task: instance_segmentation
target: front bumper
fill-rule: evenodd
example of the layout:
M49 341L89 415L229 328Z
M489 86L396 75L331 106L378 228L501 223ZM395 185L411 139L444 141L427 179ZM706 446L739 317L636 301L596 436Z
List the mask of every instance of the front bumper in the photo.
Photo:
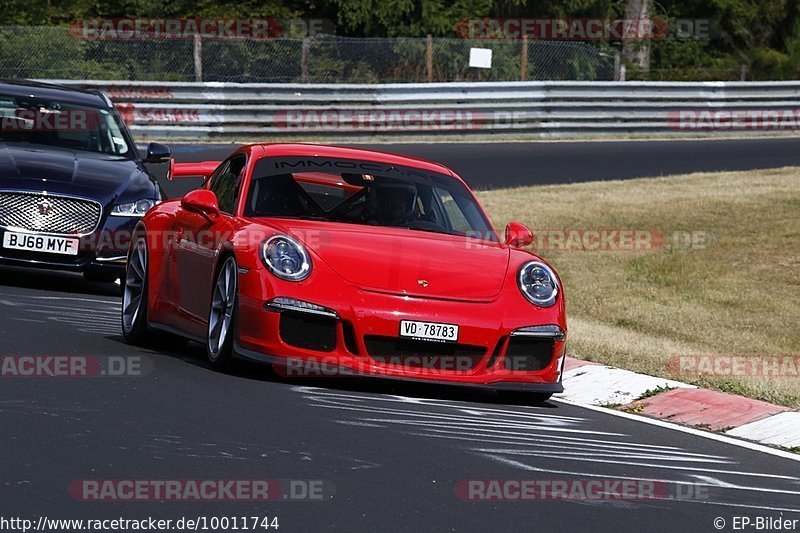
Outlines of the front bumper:
M554 326L564 333L566 327L562 303L545 309L533 307L515 291L504 291L497 300L490 302L471 302L415 298L369 291L346 285L340 279L315 280L314 285L327 287L325 292L312 291L301 283L278 282L275 288L265 272L255 269L240 273L238 336L235 351L239 357L270 363L288 377L378 376L387 378L538 392L560 392L566 341L565 334L534 339L518 334L520 330L533 326ZM458 344L427 343L400 339L400 320L423 321L459 325ZM322 316L317 312L278 310L266 304L278 295L283 298L293 298L314 304L333 312L333 316Z
M311 373L315 377L375 377L397 381L420 382L436 384L502 391L510 391L540 393L562 393L564 388L560 380L555 383L524 382L499 382L483 383L443 377L395 374L378 371L373 367L371 372L358 372L351 367L343 365L334 369L326 362L324 368L318 372ZM309 377L310 373L295 372L293 368L303 367L287 357L271 355L246 349L237 341L233 349L234 356L240 359L269 364L281 374L286 377Z

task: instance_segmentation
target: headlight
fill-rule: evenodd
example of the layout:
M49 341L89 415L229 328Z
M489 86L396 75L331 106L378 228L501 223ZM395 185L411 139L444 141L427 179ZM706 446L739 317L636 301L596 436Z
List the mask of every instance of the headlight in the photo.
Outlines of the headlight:
M558 296L559 288L556 276L548 266L538 261L533 261L523 264L519 271L518 278L518 284L521 292L529 301L538 306L543 307L548 307L553 305L556 301Z
M262 260L270 271L279 278L290 281L301 281L309 276L312 268L311 258L305 249L300 243L285 235L279 234L271 237L262 244Z
M111 216L117 216L140 217L147 213L147 211L157 204L155 201L148 199L143 199L135 202L120 204L114 206L111 212Z

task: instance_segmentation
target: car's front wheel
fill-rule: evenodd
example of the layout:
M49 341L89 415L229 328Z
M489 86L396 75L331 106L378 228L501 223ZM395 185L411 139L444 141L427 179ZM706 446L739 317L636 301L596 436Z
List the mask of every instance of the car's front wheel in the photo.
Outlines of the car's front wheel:
M215 367L220 369L229 367L232 361L233 344L236 327L236 310L238 303L238 267L234 256L227 256L221 263L217 272L213 288L208 322L207 345L207 354L209 362Z
M145 237L139 237L133 244L128 262L126 273L123 279L122 328L125 341L130 344L144 344L148 336L147 315L148 255Z

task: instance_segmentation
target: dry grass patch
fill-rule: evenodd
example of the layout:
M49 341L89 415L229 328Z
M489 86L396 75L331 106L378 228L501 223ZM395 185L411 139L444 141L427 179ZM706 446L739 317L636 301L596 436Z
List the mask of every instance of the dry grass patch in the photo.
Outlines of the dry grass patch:
M557 268L565 284L570 326L570 352L576 356L651 374L674 378L800 408L800 377L792 375L772 378L676 376L666 367L669 357L679 355L800 355L800 168L787 168L774 170L697 174L663 178L531 187L477 192L498 228L515 219L536 230L617 228L660 231L668 246L652 251L591 251L574 249L533 249ZM673 235L696 235L700 242L688 248L673 245Z

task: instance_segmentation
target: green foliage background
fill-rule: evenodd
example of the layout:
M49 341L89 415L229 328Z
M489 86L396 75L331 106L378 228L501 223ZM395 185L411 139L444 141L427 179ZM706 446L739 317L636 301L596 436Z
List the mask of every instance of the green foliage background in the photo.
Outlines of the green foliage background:
M435 68L447 67L454 61L463 61L462 45L457 44L456 23L462 19L492 17L553 18L624 18L625 0L206 0L129 0L113 1L87 0L0 0L0 25L67 26L72 20L84 18L161 17L184 18L206 17L245 18L259 17L327 19L334 22L338 36L365 38L390 37L421 38L428 34L446 39L437 44ZM653 42L651 71L646 73L630 72L632 78L685 80L738 79L743 65L749 79L797 79L800 72L800 0L666 0L653 3L651 17L673 21L677 19L703 19L711 21L710 39L670 38ZM153 62L148 67L151 72L168 72L171 67L177 80L191 75L191 67L182 64L184 51L172 42L173 52L166 48L137 57L118 54L121 49L89 54L78 68L69 58L93 45L70 39L47 39L48 50L59 49L62 54L35 54L37 46L25 32L7 31L0 33L0 67L5 75L32 70L72 68L85 77L126 77L133 72L142 78L141 61ZM275 81L297 79L300 49L280 52L290 59L280 59L266 46L256 50L245 45L224 47L211 43L205 52L217 47L215 60L239 63L245 69L285 60L286 65L274 65ZM360 44L363 54L382 52L388 73L392 60L402 71L401 81L415 81L424 76L424 42L395 41L393 50L383 50L376 42ZM341 56L343 51L331 49L309 68L355 81L380 81L389 74L375 70L369 60ZM607 74L594 72L607 66L572 54L553 60L574 66L554 75L554 79L601 79ZM490 47L507 48L495 53L499 72L518 73L519 61L510 51L518 43L492 43ZM619 43L590 43L608 54L620 49ZM469 79L481 75L503 78L505 74L473 74L456 70L455 78ZM320 42L318 52L331 43ZM113 60L99 56L116 55ZM536 64L531 66L535 80ZM354 54L355 45L346 49ZM260 79L256 72L251 79Z

